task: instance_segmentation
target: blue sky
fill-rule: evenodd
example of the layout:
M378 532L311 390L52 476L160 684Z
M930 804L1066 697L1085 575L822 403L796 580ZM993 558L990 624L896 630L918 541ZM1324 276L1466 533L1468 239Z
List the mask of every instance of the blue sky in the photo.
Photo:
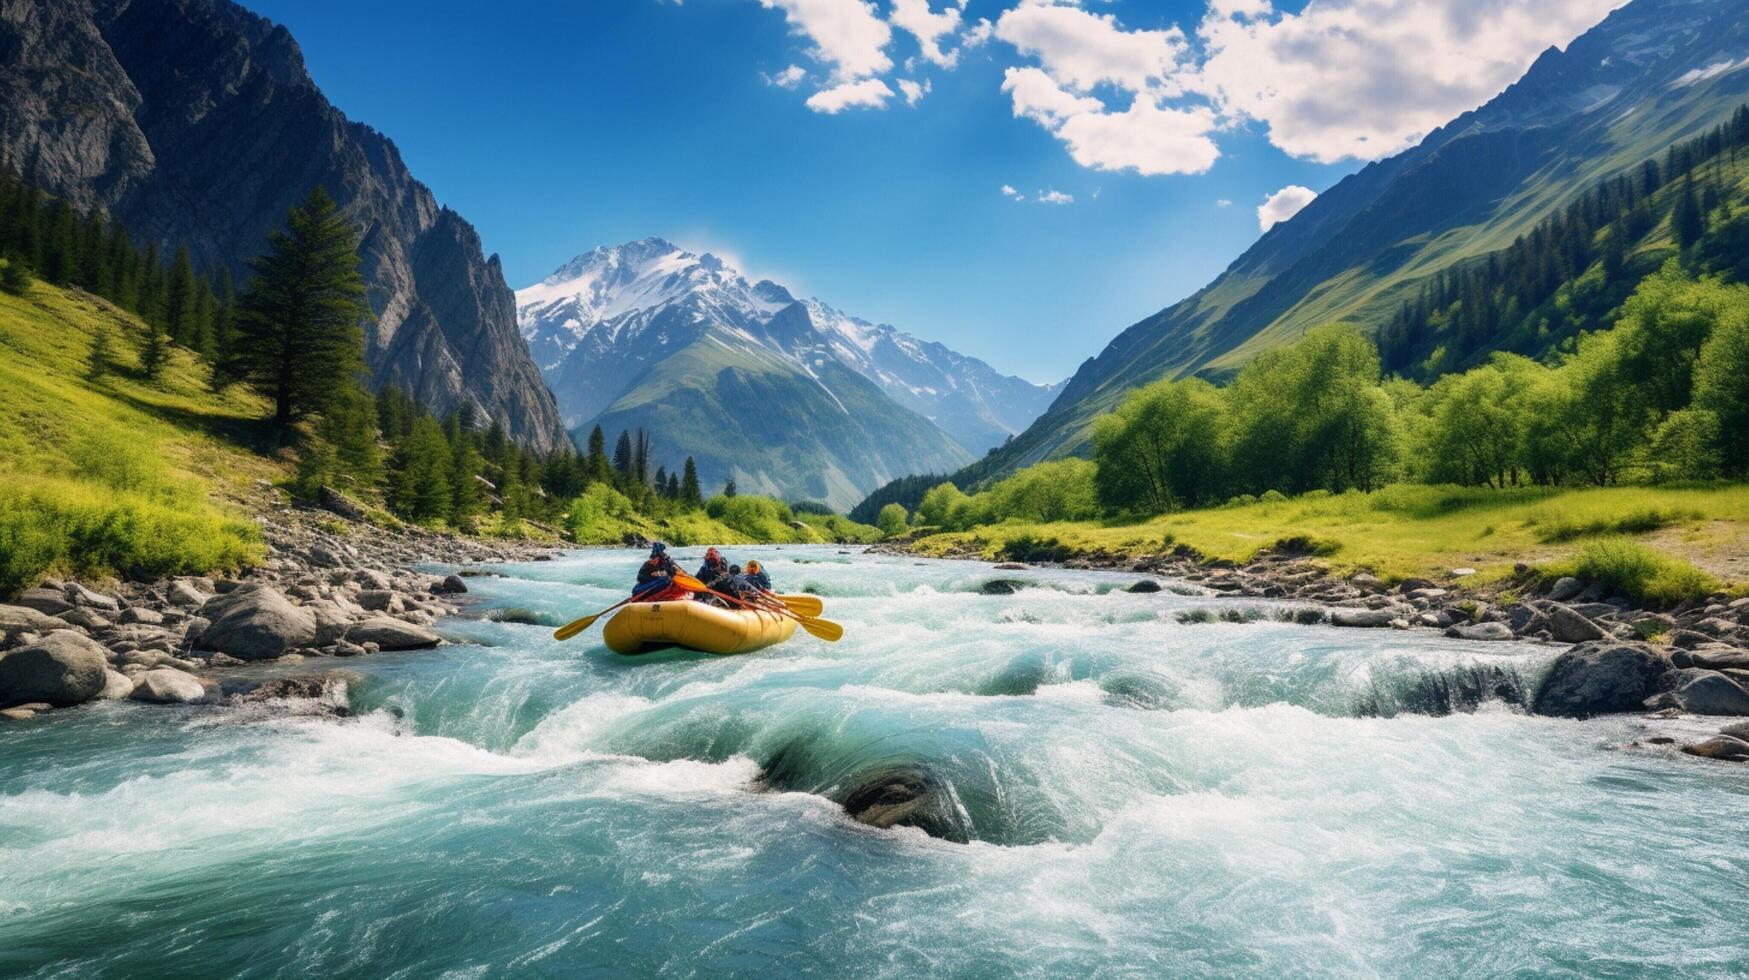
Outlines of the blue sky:
M751 275L770 277L857 315L896 325L1037 381L1059 381L1124 327L1203 286L1260 235L1259 206L1279 189L1295 204L1501 88L1547 43L1564 43L1615 3L1611 0L1383 0L1384 13L1356 39L1354 0L1299 0L1272 8L1265 0L1090 0L1085 8L1060 0L862 0L547 0L480 5L476 0L243 0L294 32L316 81L345 113L390 135L419 179L476 225L517 289L591 247L655 235L730 258ZM936 28L907 29L907 11L936 17Z

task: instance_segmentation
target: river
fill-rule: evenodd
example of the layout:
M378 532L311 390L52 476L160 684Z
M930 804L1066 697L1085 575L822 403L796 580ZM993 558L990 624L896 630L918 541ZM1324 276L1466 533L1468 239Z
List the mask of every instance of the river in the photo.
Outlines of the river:
M782 590L817 590L847 636L834 646L806 636L753 656L617 658L598 644L599 628L561 645L546 626L459 619L440 624L454 645L330 664L358 672L351 718L287 717L260 709L97 704L0 729L0 974L434 976L693 974L1002 977L1017 975L1721 975L1749 970L1749 774L1728 765L1617 747L1646 733L1640 718L1572 722L1530 717L1511 704L1547 667L1556 647L1460 642L1432 634L1290 625L1270 602L1120 591L1135 575L1063 571L999 572L978 563L917 561L796 547L758 551ZM638 559L631 552L589 551L469 579L476 610L560 622L615 602ZM912 826L878 830L850 821L838 802L871 773L918 773L932 793L935 837ZM1015 595L984 595L979 586L998 576L1028 583Z

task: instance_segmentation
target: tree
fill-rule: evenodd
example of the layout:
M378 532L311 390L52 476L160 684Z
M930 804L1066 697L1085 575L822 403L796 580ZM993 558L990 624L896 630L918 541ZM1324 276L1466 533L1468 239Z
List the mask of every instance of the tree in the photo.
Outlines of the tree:
M684 462L683 473L680 484L679 497L688 507L696 507L702 503L701 489L695 463L693 457L688 456Z
M908 529L908 514L903 505L896 503L886 504L880 511L877 518L877 526L885 537L892 537L905 533Z
M1181 381L1161 380L1133 392L1110 414L1097 418L1093 432L1094 458L1098 465L1098 491L1101 504L1111 510L1151 515L1218 499L1224 492L1227 464L1225 453L1226 408L1220 392L1207 382L1192 378Z
M602 427L598 424L593 427L587 442L587 450L584 462L586 473L591 481L605 480L609 475L610 467L605 448L605 439Z
M1702 347L1694 376L1693 407L1712 413L1716 419L1719 431L1719 458L1725 473L1738 477L1749 474L1749 309L1737 308L1723 318Z
M390 509L398 515L411 520L425 521L448 517L452 503L452 493L449 478L449 450L439 426L429 415L422 414L413 420L410 433L397 444L391 458L387 497Z
M251 262L253 276L239 302L230 373L273 400L274 422L284 440L295 421L326 408L338 394L355 385L363 371L361 321L370 315L353 231L326 192L319 187L288 213L286 230L270 233L268 252Z
M929 489L923 496L917 507L914 517L917 525L949 528L954 507L967 497L953 482L943 482Z
M1694 191L1692 175L1684 178L1672 211L1672 231L1680 248L1686 250L1699 241L1704 233L1706 224L1705 217Z
M154 380L160 378L168 356L169 338L165 336L154 320L142 319L145 330L140 357L141 369L146 378Z
M187 248L179 245L176 250L166 290L162 319L162 327L175 343L193 349L198 349L195 335L197 282Z
M10 295L21 296L29 290L30 278L23 256L17 252L11 252L5 256L0 265L0 290Z
M324 413L319 428L319 437L332 446L336 469L364 485L375 485L383 478L383 466L378 441L378 416L371 396L355 384L335 396Z
M721 495L727 498L734 498L738 492L736 482L731 475L726 482Z
M629 480L633 472L634 460L633 455L634 451L632 441L629 433L623 429L617 441L613 457L613 468L621 477Z
M667 483L665 491L665 495L671 499L680 499L682 492L680 477L676 474L670 473L667 478Z
M664 466L658 466L653 482L653 485L657 493L666 496L668 481L668 475Z
M215 364L224 365L231 361L233 340L236 297L232 275L228 266L221 264L218 275L212 318L212 358Z
M86 376L89 380L96 381L104 377L112 368L114 355L111 331L107 325L101 325L94 336L87 358Z
M43 261L42 268L45 279L57 285L72 284L79 274L78 251L78 239L73 211L65 200L57 199L51 208L43 245Z

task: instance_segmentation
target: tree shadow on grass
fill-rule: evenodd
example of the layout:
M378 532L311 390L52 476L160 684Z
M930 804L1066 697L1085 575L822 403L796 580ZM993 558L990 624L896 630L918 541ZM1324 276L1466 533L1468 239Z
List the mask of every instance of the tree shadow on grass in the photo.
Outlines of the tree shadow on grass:
M282 446L271 418L265 417L253 418L214 414L191 410L178 405L155 402L128 391L111 389L109 395L144 413L162 418L181 427L198 431L260 454L270 455Z

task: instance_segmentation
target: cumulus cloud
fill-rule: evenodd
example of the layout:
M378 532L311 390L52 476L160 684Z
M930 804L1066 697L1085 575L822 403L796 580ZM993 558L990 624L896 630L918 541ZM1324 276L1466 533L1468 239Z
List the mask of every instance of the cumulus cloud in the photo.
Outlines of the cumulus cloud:
M1452 118L1479 105L1521 76L1542 50L1568 43L1625 0L1313 0L1299 12L1269 16L1268 4L1248 0L1216 0L1198 30L1206 52L1196 83L1225 117L1262 121L1273 144L1291 155L1329 163L1348 158L1372 160L1403 150Z
M1040 193L1037 197L1038 202L1055 205L1064 205L1073 203L1075 199L1072 195L1051 189Z
M1292 217L1309 204L1318 195L1310 189L1299 185L1289 185L1270 195L1257 210L1260 230L1266 232L1274 225Z
M806 72L802 67L793 64L774 74L768 74L763 76L767 83L774 86L787 89L794 89L806 78Z
M883 73L893 66L884 50L891 37L890 27L878 15L874 6L861 0L758 0L764 8L781 10L793 31L808 38L812 45L811 54L818 61L832 68L835 80L845 82Z
M1048 73L1036 68L1008 68L1003 89L1011 95L1015 115L1036 120L1066 144L1072 157L1083 166L1105 170L1134 170L1145 175L1206 172L1220 154L1210 134L1217 122L1213 113L1205 108L1175 109L1159 107L1148 94L1136 94L1127 110L1113 113L1098 99L1064 90Z
M952 36L960 27L961 9L951 4L938 13L931 10L930 0L892 0L891 24L909 33L915 38L924 59L936 65L951 69L957 63L958 51L943 51L941 44L943 38Z
M1004 196L1017 201L1025 201L1024 195L1011 185L1003 184L1000 190Z
M930 92L933 84L927 80L920 83L911 79L899 79L897 84L908 106L914 106L922 97Z
M1189 48L1180 29L1125 31L1111 14L1098 15L1077 7L1042 3L1026 3L999 16L994 34L1025 54L1037 57L1049 76L1078 91L1087 92L1105 81L1134 92L1166 88L1165 94L1176 94L1176 78Z
M834 114L849 108L884 108L887 101L895 94L881 79L869 78L857 81L845 82L814 94L806 100L806 106L816 112Z
M1230 199L1223 198L1217 199L1215 203L1218 208L1225 208L1231 206L1233 202Z

